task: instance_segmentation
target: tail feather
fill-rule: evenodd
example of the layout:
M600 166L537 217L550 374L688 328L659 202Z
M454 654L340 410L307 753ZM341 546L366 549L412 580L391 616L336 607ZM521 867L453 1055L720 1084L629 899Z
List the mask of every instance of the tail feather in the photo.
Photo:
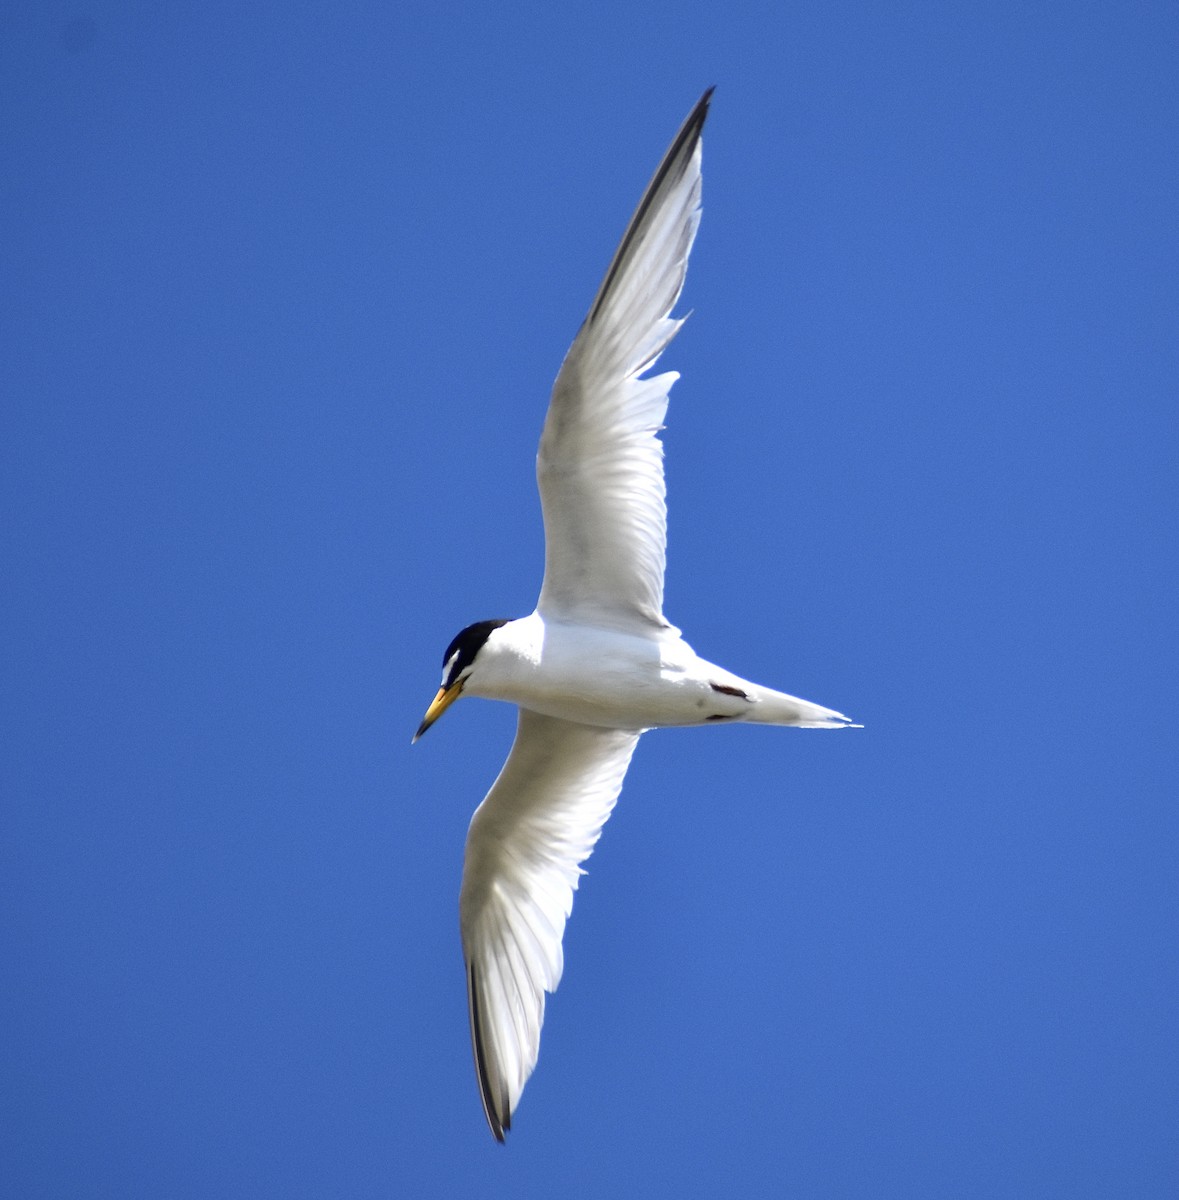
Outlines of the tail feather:
M758 687L755 694L758 702L744 719L750 722L809 728L833 729L838 728L863 728L845 715L815 703L767 688Z

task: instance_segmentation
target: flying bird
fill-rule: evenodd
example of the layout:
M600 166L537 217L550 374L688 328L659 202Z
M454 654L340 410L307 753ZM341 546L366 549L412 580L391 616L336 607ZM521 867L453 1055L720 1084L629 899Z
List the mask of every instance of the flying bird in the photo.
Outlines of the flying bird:
M666 527L662 429L675 372L647 376L683 323L670 315L681 291L701 212L701 135L713 91L709 88L686 118L643 195L556 379L539 446L536 467L545 529L545 573L535 611L524 618L483 620L462 629L445 650L441 685L414 738L415 742L461 695L503 700L519 706L516 739L498 778L470 821L459 905L473 1049L483 1107L492 1132L501 1143L537 1058L547 992L555 990L563 970L562 937L582 868L616 802L639 736L654 727L746 722L812 728L848 727L850 719L831 709L751 682L699 657L663 615Z

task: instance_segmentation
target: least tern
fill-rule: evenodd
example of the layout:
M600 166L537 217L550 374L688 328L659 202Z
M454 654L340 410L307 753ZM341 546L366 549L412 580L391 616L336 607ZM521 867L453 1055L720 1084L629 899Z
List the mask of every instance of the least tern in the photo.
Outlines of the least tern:
M555 990L563 970L562 937L582 868L613 808L640 734L654 727L746 722L813 728L848 727L850 720L836 711L751 682L697 656L663 615L666 529L665 487L660 438L675 371L646 377L683 323L672 317L701 215L701 134L711 99L710 88L689 114L651 180L609 265L603 282L557 376L537 453L537 473L545 531L545 572L536 610L520 620L483 620L462 630L445 650L441 686L420 724L414 742L462 695L507 701L519 707L515 741L499 776L470 821L459 906L473 1048L484 1112L493 1134L501 1142L538 1055L546 992Z

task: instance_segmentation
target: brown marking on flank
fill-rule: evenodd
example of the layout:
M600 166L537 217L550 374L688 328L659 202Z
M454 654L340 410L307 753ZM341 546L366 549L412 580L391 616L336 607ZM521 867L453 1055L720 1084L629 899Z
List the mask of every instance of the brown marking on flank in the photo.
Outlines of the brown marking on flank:
M750 701L750 697L742 689L735 687L711 682L710 686L712 690L718 693L742 699L746 701Z

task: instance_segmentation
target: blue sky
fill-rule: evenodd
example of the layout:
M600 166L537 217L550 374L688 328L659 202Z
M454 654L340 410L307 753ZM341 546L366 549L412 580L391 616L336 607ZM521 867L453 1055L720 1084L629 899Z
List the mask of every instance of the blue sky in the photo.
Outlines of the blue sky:
M1175 480L1179 13L1167 3L428 5L65 4L10 5L0 27L3 648L0 1191L18 1197L604 1196L1149 1197L1173 1195L1179 1175L1176 1027ZM681 308L694 314L663 362L682 373L669 414L670 559L667 612L701 653L733 670L850 713L867 728L841 734L733 727L647 736L576 902L541 1054L505 1149L486 1132L470 1063L456 901L465 826L507 752L512 710L468 700L409 750L450 637L471 620L530 611L543 565L532 462L550 384L641 190L684 114L708 84L718 85L704 146L705 214Z

